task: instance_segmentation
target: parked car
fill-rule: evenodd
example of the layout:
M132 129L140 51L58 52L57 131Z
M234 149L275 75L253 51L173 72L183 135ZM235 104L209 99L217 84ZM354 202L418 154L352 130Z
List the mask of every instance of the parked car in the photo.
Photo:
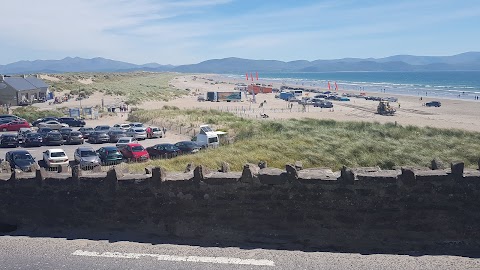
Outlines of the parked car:
M133 122L129 124L130 126L130 128L141 127L145 127L143 123L137 122Z
M44 140L43 140L45 145L55 145L59 146L64 144L64 141L61 133L56 131L52 131L48 133L47 134L44 138Z
M118 140L119 139L126 136L126 132L121 129L116 129L118 130L112 130L108 131L109 139L110 137L110 142L117 142Z
M147 133L147 138L163 138L164 136L163 131L158 127L150 127L146 129Z
M102 147L96 151L103 165L114 165L123 162L123 156L117 147L113 146L105 146L107 147Z
M314 107L327 108L333 108L333 103L329 101L322 101L314 103Z
M17 169L27 172L32 171L33 166L37 163L30 153L26 150L13 150L15 151L10 151L6 153L5 158L6 161L8 161L12 170Z
M56 117L46 117L44 118L40 118L36 120L32 123L32 126L38 126L39 123L50 121L58 121L58 118Z
M150 157L156 157L156 158L160 157L169 158L174 157L180 154L181 154L181 150L179 148L172 144L166 143L162 143L164 144L159 144L149 147L147 147L147 152L149 153Z
M81 127L78 131L82 133L84 139L88 139L88 138L90 134L91 133L95 131L94 128L88 127Z
M182 153L198 153L201 148L196 142L190 141L182 141L174 144L176 147L180 149Z
M110 141L110 137L107 135L106 131L94 131L89 135L88 142L91 143L107 143Z
M149 159L150 158L149 154L145 148L141 145L137 143L131 143L127 144L119 149L125 159L129 161L145 161Z
M27 133L23 142L24 147L37 146L39 146L38 147L43 145L43 139L42 135L35 132L30 132L32 133Z
M57 120L61 123L63 123L67 124L71 127L82 127L86 124L84 120L80 120L70 117L62 117Z
M84 138L81 132L77 131L73 131L69 133L65 140L65 143L68 144L84 144Z
M121 129L125 131L129 129L130 127L130 125L125 123L121 124L116 124L112 127L116 128Z
M80 165L80 168L84 170L87 169L93 169L93 167L101 165L101 161L97 153L92 147L87 146L83 146L77 148L74 153L74 159L76 163Z
M147 136L146 129L142 127L134 127L136 128L131 128L126 131L126 136L128 137L132 137L138 140L142 140L147 138Z
M27 121L23 120L13 120L12 122L0 124L0 130L4 132L7 131L19 131L21 127L22 128L30 128L30 124Z
M119 138L119 139L116 144L116 147L120 149L121 148L125 146L130 143L135 143L138 141L135 138L131 137L123 137Z
M19 146L18 137L16 134L2 134L0 137L0 146L3 147L17 147Z
M69 127L68 124L61 123L57 121L51 120L52 121L42 122L37 125L39 128L43 128L45 127L50 128L54 130L58 130L64 127Z
M62 136L65 141L70 133L71 131L72 133L73 129L68 127L63 127L65 128L60 128L59 131L62 135Z
M53 129L49 128L39 128L37 131L37 133L41 135L44 139L48 133L54 131Z
M69 160L67 155L63 149L49 149L44 152L43 153L43 163L44 161L46 167L56 167L69 164Z
M437 101L433 101L425 103L426 106L429 107L441 107L441 102Z
M99 125L95 127L94 130L97 131L103 131L108 132L106 131L110 130L111 127L108 125Z

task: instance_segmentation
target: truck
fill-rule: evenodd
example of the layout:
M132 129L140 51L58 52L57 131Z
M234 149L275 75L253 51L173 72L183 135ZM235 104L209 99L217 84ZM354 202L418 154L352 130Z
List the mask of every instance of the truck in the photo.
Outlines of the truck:
M206 99L207 101L216 102L224 101L228 102L237 101L241 101L242 99L242 92L238 91L231 91L227 92L207 92Z
M283 100L287 101L294 97L294 93L288 92L282 92L279 94L279 98Z

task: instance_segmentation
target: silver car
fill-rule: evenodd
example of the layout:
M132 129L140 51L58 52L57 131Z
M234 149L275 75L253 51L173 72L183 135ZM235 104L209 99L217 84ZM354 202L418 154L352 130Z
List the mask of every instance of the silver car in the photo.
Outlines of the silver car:
M38 128L50 128L54 130L58 130L64 127L69 127L69 125L67 124L61 123L57 121L52 120L50 121L42 122L38 124Z
M97 166L101 166L101 162L100 158L95 150L91 147L80 147L75 150L74 155L74 159L76 163L80 165L80 168L84 170L87 169L92 169Z
M146 128L138 127L134 128L131 128L127 130L126 135L128 137L132 137L138 140L143 140L147 138L147 135Z

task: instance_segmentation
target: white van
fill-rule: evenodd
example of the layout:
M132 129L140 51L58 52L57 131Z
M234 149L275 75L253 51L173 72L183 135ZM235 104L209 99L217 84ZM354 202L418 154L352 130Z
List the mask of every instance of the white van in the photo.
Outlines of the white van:
M219 140L217 132L216 132L211 129L209 125L201 125L200 127L200 131L199 133L194 140L199 146L203 148L207 147L211 147L215 148L219 146Z

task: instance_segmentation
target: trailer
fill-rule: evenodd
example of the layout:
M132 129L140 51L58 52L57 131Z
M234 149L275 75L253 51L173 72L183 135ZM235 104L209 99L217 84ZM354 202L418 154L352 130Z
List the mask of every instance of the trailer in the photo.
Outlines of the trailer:
M241 101L242 99L242 92L236 91L230 91L228 92L207 92L206 99L207 101L216 102L224 101L229 102Z

